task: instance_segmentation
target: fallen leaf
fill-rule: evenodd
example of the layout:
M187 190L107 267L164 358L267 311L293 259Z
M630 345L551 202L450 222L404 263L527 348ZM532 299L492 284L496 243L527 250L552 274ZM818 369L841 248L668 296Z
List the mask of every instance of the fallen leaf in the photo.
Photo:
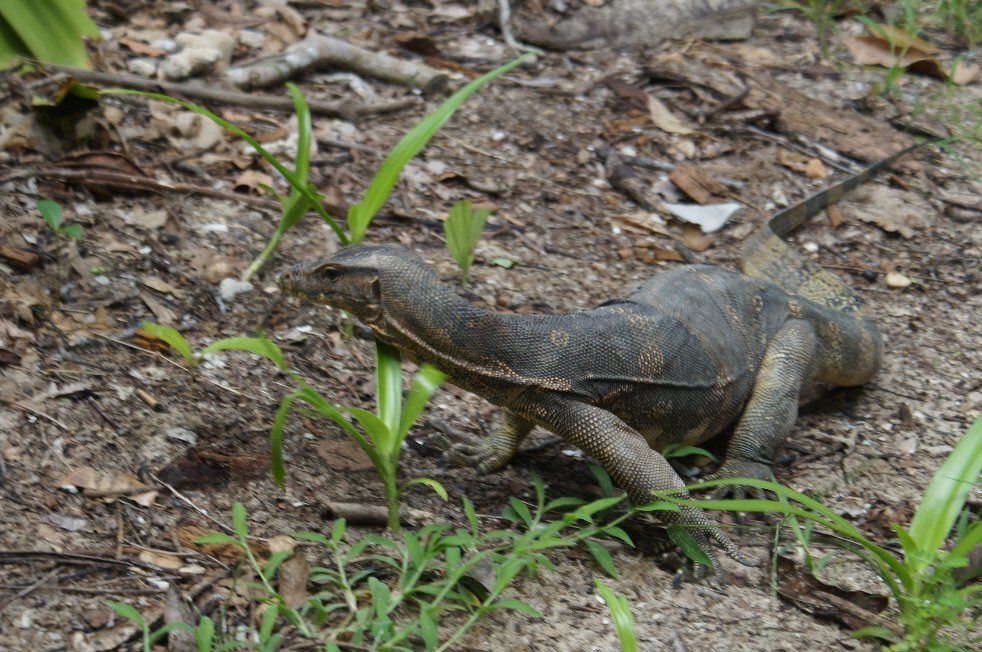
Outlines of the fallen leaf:
M160 57L166 54L166 50L126 37L118 37L117 42L135 53L152 57Z
M172 310L148 292L140 291L140 296L143 301L154 314L158 322L165 324L175 324L177 317L173 310Z
M683 235L682 239L685 246L694 251L699 252L706 250L711 246L714 240L713 236L703 234L699 226L687 223L683 225Z
M56 482L55 486L64 490L72 488L85 490L89 494L107 496L144 493L151 489L133 475L120 470L114 470L106 472L99 471L89 466L81 466L71 471Z
M139 560L165 569L176 570L180 568L183 564L182 560L178 557L174 555L166 553L147 550L141 550L138 555Z
M251 169L243 172L236 179L233 185L233 189L237 192L242 192L257 191L263 186L273 187L273 180L271 176L260 171Z
M806 176L810 178L823 179L828 176L828 172L821 160L815 157L807 157L779 146L778 151L778 159L781 164L790 169Z
M844 220L838 206L834 204L829 204L826 209L826 214L830 223L833 228L836 228L842 224Z
M633 213L623 214L612 217L609 220L612 226L622 229L622 230L639 234L647 234L651 233L665 236L666 237L676 237L667 229L667 223L656 213L644 211L639 211Z
M678 117L663 103L649 94L648 99L648 110L650 118L655 126L665 132L685 135L693 133L697 131L687 119Z
M727 221L731 215L743 206L735 202L707 205L665 203L664 206L673 216L689 224L698 225L702 232L708 234L719 230Z
M302 554L294 554L293 556L281 563L277 571L278 591L286 605L294 609L299 609L307 600L307 585L311 570L310 564Z
M702 170L690 164L681 163L669 175L669 179L681 190L694 201L700 204L706 204L717 198L726 196L727 191L726 187Z
M183 291L175 288L165 281L156 276L141 276L140 281L143 285L149 288L160 292L174 295L178 297L183 296Z
M936 47L916 37L912 37L901 30L885 25L878 26L888 30L885 38L878 34L845 37L844 43L857 63L864 65L878 65L889 68L896 66L945 80L949 80L958 85L964 85L974 80L982 69L977 65L959 61L947 66L932 55L940 52Z

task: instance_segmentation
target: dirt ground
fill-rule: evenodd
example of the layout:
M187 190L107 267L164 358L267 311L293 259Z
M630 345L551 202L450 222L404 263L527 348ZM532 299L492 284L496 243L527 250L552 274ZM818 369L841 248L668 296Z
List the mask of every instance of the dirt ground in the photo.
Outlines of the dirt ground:
M244 502L256 537L326 527L330 502L378 503L382 485L337 427L295 415L288 420L286 492L278 490L268 474L268 431L287 382L269 364L243 352L216 354L205 361L191 395L179 357L135 346L134 333L144 319L172 324L198 349L219 337L250 334L258 327L280 344L294 368L338 404L371 406L374 387L371 342L343 337L338 313L281 296L272 280L287 264L324 255L338 247L333 233L312 214L290 231L249 292L224 300L217 288L224 277L237 277L272 234L278 216L256 189L269 169L233 135L215 133L174 106L115 95L60 132L29 108L29 98L54 94L58 83L9 73L0 79L0 245L35 254L38 261L19 267L6 255L0 265L0 648L12 650L111 649L135 644L134 631L105 608L105 600L122 600L159 615L168 584L203 599L233 571L189 545L189 533L228 524L232 502ZM750 40L731 44L667 44L657 48L547 53L474 95L409 167L366 239L410 245L452 283L458 270L444 247L440 218L461 197L495 206L465 293L476 303L503 311L553 313L589 307L674 264L679 242L691 260L737 268L741 240L767 215L844 176L840 170L815 179L783 163L778 138L795 146L785 156L808 161L851 140L798 139L774 114L724 110L686 133L670 133L604 79L613 74L694 122L714 103L707 90L646 75L650 62L665 54L773 79L830 108L845 125L857 115L881 125L874 138L889 153L909 141L891 122L921 99L941 96L945 83L915 74L904 77L903 101L889 102L876 92L885 71L852 66L846 50L823 62L811 24L789 14L762 15ZM838 274L873 306L887 346L884 366L874 381L861 388L828 391L805 408L775 470L779 481L812 492L881 542L891 538L889 522L907 523L934 470L982 409L980 255L980 141L961 140L946 151L927 146L841 203L832 221L820 215L792 236L796 248ZM621 576L607 583L631 601L642 650L872 649L849 637L849 628L772 594L769 566L773 530L747 527L731 534L757 567L745 568L723 557L724 581L673 583L677 560L623 545L612 552ZM447 385L433 399L403 455L403 477L427 476L472 499L491 527L510 496L531 499L531 474L540 473L551 496L595 497L598 489L582 455L538 430L507 469L485 477L446 464L432 440L434 418L477 436L495 425L496 409L479 398ZM399 113L314 120L318 146L312 178L340 216L359 197L387 150L440 99L341 71L319 71L297 80L309 99L420 100ZM611 650L618 640L591 578L602 574L587 554L553 555L557 572L518 582L509 594L529 601L544 617L501 612L479 624L457 649ZM496 30L465 18L455 21L426 3L407 2L396 12L344 9L344 3L302 4L298 11L313 26L410 59L394 38L412 29L426 34L440 57L462 69L487 71L510 57ZM696 166L745 207L708 239L657 218L610 184L607 152ZM112 2L89 2L109 38L98 46L98 69L122 71L149 35L210 26L232 33L244 28L188 8L162 18L143 8L121 19ZM148 178L240 193L238 202L197 193L83 185L89 158L81 161L82 179L43 173L82 151L111 151L127 155ZM211 105L281 153L295 128L286 114ZM918 123L949 124L958 110L971 126L981 97L978 79L947 99L924 103ZM33 206L39 197L55 198L84 233L79 243L54 238ZM843 588L884 593L873 577L844 559L829 566L825 579ZM651 201L689 202L659 169L633 167ZM406 495L407 505L462 523L458 500L445 503L421 488ZM140 481L158 493L134 494L128 482ZM654 527L641 522L634 533L654 537ZM840 161L874 161L840 150ZM518 263L507 269L490 262L501 257ZM257 56L240 42L236 58Z

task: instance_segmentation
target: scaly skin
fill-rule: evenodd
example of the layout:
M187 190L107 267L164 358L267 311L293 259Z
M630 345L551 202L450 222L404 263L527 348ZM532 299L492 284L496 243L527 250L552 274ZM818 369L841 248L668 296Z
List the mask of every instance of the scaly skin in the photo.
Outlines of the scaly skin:
M429 362L447 373L451 382L505 408L504 426L484 447L462 446L457 452L483 473L506 465L534 425L556 433L598 461L636 503L648 503L654 490L675 489L684 496L683 481L656 450L673 441L696 445L737 422L724 462L715 477L769 478L776 449L793 428L801 389L815 381L844 386L868 382L880 364L882 342L863 302L836 278L801 258L779 238L892 160L895 156L775 216L745 247L743 261L745 275L706 265L681 266L657 275L632 293L588 310L552 316L519 316L482 310L459 296L415 253L394 245L351 245L322 260L298 265L280 275L279 283L284 292L348 311L373 329L376 336L422 362ZM718 570L710 539L739 560L737 547L697 508L685 508L680 512L663 512L666 519L695 526L692 531Z

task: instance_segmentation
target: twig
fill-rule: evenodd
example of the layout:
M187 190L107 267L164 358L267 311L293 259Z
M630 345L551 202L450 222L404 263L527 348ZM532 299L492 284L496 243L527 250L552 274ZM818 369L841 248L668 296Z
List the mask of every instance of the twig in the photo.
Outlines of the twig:
M244 203L277 211L281 209L280 203L271 198L255 196L179 182L175 183L160 181L154 178L88 169L53 168L42 168L31 170L19 170L0 179L0 183L31 177L51 177L69 180L82 180L85 185L105 186L162 193L197 194Z
M61 569L57 567L47 574L43 576L35 582L25 587L0 606L0 614L15 601L32 593L60 573Z
M80 565L104 565L139 568L157 573L174 576L182 576L182 573L135 560L118 559L80 553L45 551L17 550L0 550L0 564L11 564L20 563L24 560L35 559L45 559L52 560L58 563Z
M30 407L19 402L0 397L0 402L24 411L47 420L54 424L66 432L72 431L69 427L55 418L39 410Z
M499 25L504 41L509 47L518 51L521 47L512 34L511 25L511 10L509 0L498 0L499 8Z
M745 125L744 128L752 133L776 142L788 148L810 157L815 156L815 152L809 150L802 146L792 142L786 138L751 125ZM857 171L842 164L828 157L824 157L825 163L841 172L848 174L853 174Z
M148 354L160 360L168 363L188 373L191 373L187 368L159 353L112 337L97 333L96 336L107 341ZM242 398L249 398L243 393L223 385L205 377L196 377L196 382L205 382Z
M220 521L210 515L205 511L171 485L163 481L151 472L148 476L156 482L165 487L178 499L185 503L211 523L215 525L220 529L228 532L232 532L231 528L224 524Z
M364 75L407 86L431 89L446 84L448 79L445 73L427 65L394 57L362 48L346 41L312 32L303 40L288 47L278 54L258 59L248 64L229 69L226 74L227 79L240 88L246 89L272 86L287 80L304 70L326 66L345 68Z
M212 86L202 87L163 81L122 73L112 73L92 71L57 65L46 65L47 70L69 75L82 82L106 86L119 86L236 106L246 106L252 109L294 113L293 98L285 97L272 97L224 90ZM312 114L343 118L349 120L364 116L396 112L415 106L420 100L413 97L371 105L362 105L350 101L328 102L306 100Z
M59 586L43 587L39 587L35 590L46 591L51 591L56 590L62 592L77 593L99 595L152 595L163 593L165 589L130 589L98 588ZM13 590L21 587L14 585L0 584L0 590Z

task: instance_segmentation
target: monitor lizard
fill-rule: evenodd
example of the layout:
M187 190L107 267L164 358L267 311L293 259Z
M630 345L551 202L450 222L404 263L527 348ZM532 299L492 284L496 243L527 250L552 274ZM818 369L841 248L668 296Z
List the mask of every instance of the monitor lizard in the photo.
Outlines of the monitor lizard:
M634 503L650 502L653 490L676 490L684 496L684 482L658 450L670 441L693 444L705 441L736 422L723 463L712 478L771 478L775 451L794 427L801 390L814 381L840 386L857 386L870 380L880 365L883 344L868 306L837 277L795 252L782 237L912 149L907 148L771 217L745 244L741 256L743 274L708 265L682 265L656 275L632 292L587 310L555 315L504 314L477 307L449 287L417 254L399 245L348 245L325 259L298 264L279 275L279 287L288 294L343 309L369 326L377 337L419 361L430 363L447 373L450 382L504 408L502 427L479 448L460 443L460 453L483 474L506 465L535 425L562 437L600 463ZM679 512L659 511L663 520L687 524L717 571L719 567L710 539L742 562L737 547L700 509L685 506ZM713 495L745 495L742 489L723 486Z

